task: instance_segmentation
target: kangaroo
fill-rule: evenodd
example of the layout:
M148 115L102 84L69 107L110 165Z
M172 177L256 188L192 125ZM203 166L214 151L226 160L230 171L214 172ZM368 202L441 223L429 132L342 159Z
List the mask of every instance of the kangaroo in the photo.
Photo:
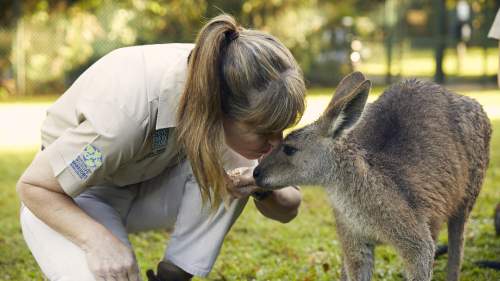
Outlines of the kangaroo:
M321 185L325 187L331 201L338 234L343 254L342 280L354 281L371 279L374 262L374 246L379 243L385 243L394 247L403 260L407 279L413 281L431 281L435 244L441 225L448 222L449 253L447 275L447 281L458 281L463 253L464 225L479 193L489 161L490 123L480 104L470 98L452 93L436 84L417 80L407 80L396 84L388 89L373 103L365 107L371 84L360 72L355 72L341 81L327 108L319 119L307 126L291 132L279 146L255 168L253 175L258 186L270 190L292 185Z

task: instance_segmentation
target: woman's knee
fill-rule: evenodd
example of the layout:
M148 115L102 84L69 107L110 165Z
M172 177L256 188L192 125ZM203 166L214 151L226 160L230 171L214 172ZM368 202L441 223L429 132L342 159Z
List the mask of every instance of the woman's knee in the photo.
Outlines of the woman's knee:
M22 207L21 214L21 224L23 235L27 245L41 270L48 280L53 281L93 281L95 280L86 263L85 253L78 246L67 239L63 236L52 229L40 220L25 207Z

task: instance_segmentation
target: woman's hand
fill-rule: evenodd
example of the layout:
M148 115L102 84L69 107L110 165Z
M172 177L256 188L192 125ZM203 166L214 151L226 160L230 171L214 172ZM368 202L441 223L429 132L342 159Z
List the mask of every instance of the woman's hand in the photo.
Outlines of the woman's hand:
M110 280L117 281L140 281L139 269L133 251L109 232L101 234L83 247L89 268L97 281L106 281Z
M257 208L263 215L269 218L285 223L290 221L297 216L302 197L299 188L290 186L275 190L270 194L261 200L254 200ZM266 190L256 186L253 176L254 167L241 167L228 172L228 175L233 184L229 191L232 196L236 198L244 198L249 196L256 191L264 191Z
M294 186L289 186L279 189L275 190L269 195L262 200L259 201L255 200L254 201L257 208L263 215L274 220L284 223L290 222L292 220L298 215L298 209L300 205L302 197L299 188Z
M253 167L241 167L228 171L227 173L232 184L229 188L229 192L233 197L238 198L244 198L250 196L253 192L263 190L256 185L253 176Z

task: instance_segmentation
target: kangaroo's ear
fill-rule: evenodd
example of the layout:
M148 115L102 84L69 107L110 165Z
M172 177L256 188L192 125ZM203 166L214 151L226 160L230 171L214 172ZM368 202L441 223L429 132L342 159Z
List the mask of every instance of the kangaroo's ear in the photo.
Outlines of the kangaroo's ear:
M357 75L357 77L347 84L340 84L338 89L332 99L329 105L320 119L320 123L325 134L332 137L335 137L349 129L353 128L361 116L368 97L371 86L371 82L362 76L363 80L359 81L361 77ZM343 82L347 77L342 80Z
M346 76L340 81L332 98L329 104L328 108L333 107L336 102L345 97L352 94L352 91L358 87L362 83L367 79L361 72L357 71Z

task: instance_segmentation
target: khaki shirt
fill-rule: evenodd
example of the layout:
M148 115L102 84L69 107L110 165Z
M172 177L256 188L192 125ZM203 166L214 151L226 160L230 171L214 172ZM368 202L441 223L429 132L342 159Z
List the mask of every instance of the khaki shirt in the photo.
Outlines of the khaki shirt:
M488 35L489 38L499 39L500 41L500 8L497 12L496 16L489 32Z
M67 194L74 197L90 186L102 184L110 184L122 186L138 183L155 177L167 168L177 164L184 158L176 141L176 113L186 78L187 68L187 58L194 44L158 44L123 48L113 51L99 60L83 73L63 95L48 109L46 118L42 125L42 144L47 154L55 176ZM226 146L222 156L225 169L232 169L242 166L254 166L257 162L244 159Z

